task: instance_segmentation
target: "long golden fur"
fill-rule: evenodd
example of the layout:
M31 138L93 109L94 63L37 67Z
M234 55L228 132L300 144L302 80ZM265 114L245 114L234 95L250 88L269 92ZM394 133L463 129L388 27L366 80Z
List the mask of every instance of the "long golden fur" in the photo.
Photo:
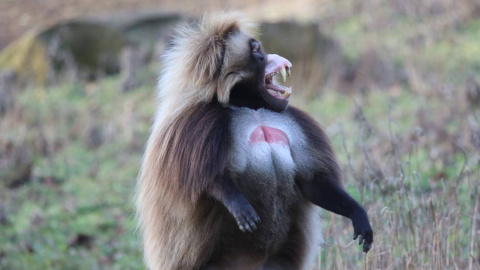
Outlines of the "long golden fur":
M151 269L193 269L208 256L212 249L211 244L217 224L214 220L205 220L198 222L195 218L202 210L196 208L196 202L202 192L209 184L209 180L201 177L214 177L211 167L224 161L205 155L204 147L217 148L215 144L218 139L209 140L209 132L214 128L222 128L221 120L207 110L202 111L205 105L216 97L223 106L228 106L230 90L240 76L228 76L223 66L230 66L235 57L234 52L230 53L224 52L225 37L231 30L249 34L255 31L255 26L241 17L239 13L224 13L213 16L205 17L200 23L187 25L178 28L162 60L162 71L158 85L158 92L159 103L152 132L147 144L145 155L141 167L138 186L136 208L143 240L146 264ZM200 128L205 134L196 134L198 141L194 141L190 138L182 138L182 132L187 132L192 122L191 117L203 118L196 123L211 123L212 126ZM189 149L189 153L184 153L185 149Z

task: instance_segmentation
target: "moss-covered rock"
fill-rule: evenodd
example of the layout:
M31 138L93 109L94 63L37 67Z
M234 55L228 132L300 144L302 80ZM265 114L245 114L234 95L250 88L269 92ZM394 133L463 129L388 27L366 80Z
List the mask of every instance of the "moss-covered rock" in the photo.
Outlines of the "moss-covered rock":
M16 72L19 81L24 82L28 81L37 84L42 85L46 83L47 75L49 68L49 62L47 56L47 45L42 41L38 39L38 32L31 31L9 45L0 54L0 69L12 70Z
M75 76L81 79L93 79L100 75L108 75L117 73L120 69L119 64L119 57L122 49L127 43L122 34L104 25L86 20L77 20L55 25L41 32L37 37L48 45L48 54L52 69L55 73L59 73L64 70L73 71Z
M43 85L55 82L66 76L75 79L93 79L100 75L116 74L119 70L119 56L122 49L127 43L121 34L116 31L97 23L86 21L70 21L65 23L60 23L42 30L31 31L12 43L0 53L0 68L14 70L17 74L19 83L23 85L28 84Z
M178 14L160 13L131 13L123 15L117 15L113 17L96 17L77 19L59 23L46 28L31 31L12 43L0 52L0 69L9 70L14 70L18 77L19 83L24 84L44 85L56 82L65 78L82 81L95 79L104 76L118 73L121 68L121 58L122 52L127 46L137 48L147 53L149 59L156 59L158 52L163 46L157 47L159 42L164 43L172 28L181 18Z

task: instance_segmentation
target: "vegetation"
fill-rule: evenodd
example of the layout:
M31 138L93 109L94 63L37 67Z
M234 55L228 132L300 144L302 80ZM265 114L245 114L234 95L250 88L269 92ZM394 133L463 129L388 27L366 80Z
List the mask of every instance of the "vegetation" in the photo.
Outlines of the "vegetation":
M325 244L319 252L317 269L480 269L480 98L476 100L471 92L480 94L480 56L478 41L480 34L480 20L474 15L480 8L469 1L439 1L432 7L429 1L372 1L363 5L341 0L332 8L318 14L323 31L338 40L348 61L357 68L356 79L344 89L342 84L326 83L313 92L294 89L293 103L311 113L323 126L329 135L342 167L347 190L364 205L371 219L375 234L373 249L366 256L352 239L353 232L348 219L324 211L324 228ZM142 70L139 75L143 84L133 91L121 92L119 77L112 77L89 83L70 83L53 87L30 89L16 93L15 107L0 119L0 269L143 269L141 250L133 212L135 181L154 110L154 93L156 74L159 68L155 65ZM6 160L13 157L19 162L31 166L31 174L28 182L3 183L1 177L9 168ZM374 78L390 76L385 69L379 76L360 72L377 69L375 61L368 61L373 53L381 58L382 66L393 66L396 76L392 83L380 83ZM293 68L293 76L304 76Z

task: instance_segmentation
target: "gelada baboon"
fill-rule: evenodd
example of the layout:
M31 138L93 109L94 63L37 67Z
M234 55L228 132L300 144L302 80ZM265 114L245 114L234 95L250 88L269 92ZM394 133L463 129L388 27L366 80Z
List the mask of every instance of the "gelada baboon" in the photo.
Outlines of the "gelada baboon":
M264 53L260 42L253 37L255 26L235 13L222 13L177 28L162 60L162 71L159 81L159 103L140 173L136 206L142 234L146 264L151 269L311 269L322 237L317 206L352 219L355 239L358 235L366 253L373 243L373 233L365 210L345 192L341 185L339 167L325 134L314 120L304 112L288 105L291 90L277 82L291 75L292 65L288 60L277 55Z

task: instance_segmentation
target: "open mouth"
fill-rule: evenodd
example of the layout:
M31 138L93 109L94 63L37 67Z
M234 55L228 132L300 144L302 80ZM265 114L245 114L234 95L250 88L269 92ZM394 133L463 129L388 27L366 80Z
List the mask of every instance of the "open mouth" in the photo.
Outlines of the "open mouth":
M274 80L275 76L282 79L286 83L287 76L291 78L291 70L292 64L286 59L282 57L275 54L267 54L267 63L265 69L265 77L264 84L265 82L265 87L270 95L278 99L287 100L290 96L292 92L291 88L277 83L278 80Z

